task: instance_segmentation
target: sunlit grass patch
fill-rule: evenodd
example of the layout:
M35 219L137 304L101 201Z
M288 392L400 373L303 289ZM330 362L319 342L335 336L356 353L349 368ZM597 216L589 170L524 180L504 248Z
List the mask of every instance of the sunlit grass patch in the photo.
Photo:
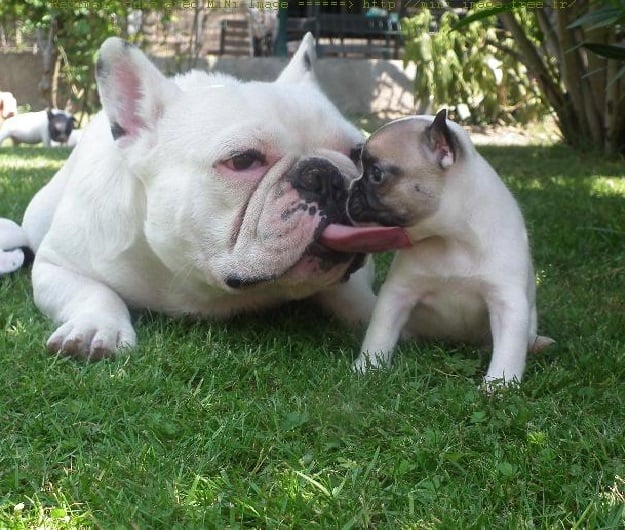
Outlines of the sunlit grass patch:
M27 270L0 280L0 529L148 528L152 529L235 528L397 528L414 529L623 528L625 504L625 310L625 166L622 162L557 146L480 147L518 199L526 217L537 272L540 331L557 339L554 347L531 357L521 386L487 396L478 390L490 353L468 346L451 347L437 343L401 343L391 369L356 378L348 369L364 331L346 329L308 304L293 304L269 312L216 323L176 320L144 311L134 316L140 347L119 359L92 365L48 356L43 345L53 326L34 306ZM60 167L68 151L1 148L0 153L0 216L19 219L33 193ZM376 256L379 286L392 256Z

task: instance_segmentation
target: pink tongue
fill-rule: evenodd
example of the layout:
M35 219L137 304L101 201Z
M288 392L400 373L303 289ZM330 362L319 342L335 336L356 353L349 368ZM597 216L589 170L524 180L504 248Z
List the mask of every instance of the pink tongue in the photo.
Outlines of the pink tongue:
M330 224L324 229L318 241L323 245L333 250L350 253L357 252L369 253L370 252L379 252L409 247L411 243L405 231L399 227L385 227L377 226L357 227L335 224Z

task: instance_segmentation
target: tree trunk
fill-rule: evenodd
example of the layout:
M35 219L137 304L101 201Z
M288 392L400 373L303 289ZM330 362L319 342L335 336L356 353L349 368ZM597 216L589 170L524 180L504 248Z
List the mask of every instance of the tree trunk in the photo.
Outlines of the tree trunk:
M576 114L570 100L569 94L564 91L558 80L554 79L549 68L543 60L535 46L528 38L512 12L505 12L498 15L500 20L507 31L509 31L520 51L520 57L530 74L534 76L547 100L556 114L558 125L565 140L569 143L577 143L579 132L579 126Z
M607 60L605 103L603 111L605 130L605 138L604 151L608 154L615 154L625 151L625 79L617 79L617 75L625 68L625 62L612 59ZM619 32L606 40L610 44L622 44L623 34Z
M617 131L618 107L619 103L618 98L618 94L619 82L611 82L607 87L605 101L604 115L605 119L606 129L605 149L606 153L613 153L617 151L619 141ZM618 63L614 60L607 60L607 78L613 80L618 71Z
M584 100L584 96L582 88L582 76L584 73L580 67L579 52L574 48L575 44L572 32L567 28L569 21L563 9L556 12L556 29L560 43L564 52L563 57L563 61L560 66L563 82L572 104L579 128L577 133L583 143L587 143L592 138L590 125L585 111Z
M563 51L557 37L554 27L553 11L550 15L545 9L541 8L533 10L540 28L544 36L544 42L541 47L543 54L547 57L554 56L556 64L561 64L563 60ZM553 78L557 78L557 73L552 66L551 70Z
M38 45L41 51L42 57L42 76L38 86L39 89L49 106L53 106L52 95L52 91L53 79L56 62L56 50L54 40L56 32L56 20L52 18L48 31L47 38L44 39L41 28L37 30L37 37Z

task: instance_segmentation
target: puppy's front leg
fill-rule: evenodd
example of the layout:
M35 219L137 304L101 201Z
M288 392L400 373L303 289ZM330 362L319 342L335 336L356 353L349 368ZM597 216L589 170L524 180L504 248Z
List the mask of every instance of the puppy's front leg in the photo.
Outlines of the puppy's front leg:
M488 384L499 381L505 384L515 381L520 382L524 371L527 353L530 318L530 310L526 292L522 289L500 289L494 290L487 299L487 303L493 342L493 355L484 381Z
M109 287L93 279L57 265L45 261L38 256L33 266L33 286L35 301L38 307L61 325L50 337L45 345L53 353L61 353L89 359L98 359L111 356L122 348L136 345L136 336L130 321L130 316L126 305L120 297Z
M381 288L375 308L359 355L352 365L352 369L362 374L371 368L376 368L382 365L386 365L390 362L394 348L399 338L401 330L408 320L410 313L419 297L401 285L394 285L388 280Z

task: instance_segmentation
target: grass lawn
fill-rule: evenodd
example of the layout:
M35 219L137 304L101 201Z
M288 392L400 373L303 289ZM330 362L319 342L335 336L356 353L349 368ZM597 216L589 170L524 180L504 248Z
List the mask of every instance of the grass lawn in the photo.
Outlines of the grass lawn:
M523 385L488 397L476 390L490 358L486 351L407 342L398 349L392 369L358 378L351 374L348 367L363 337L363 331L349 331L305 304L296 304L266 313L217 324L178 320L144 312L135 317L140 346L128 357L90 365L49 356L42 347L53 325L34 308L26 271L0 280L0 528L101 528L170 529L225 528L583 529L625 528L625 164L561 147L480 147L513 190L526 214L539 282L539 330L558 340L547 352L530 358ZM0 148L0 216L20 219L30 196L61 166L66 150ZM391 256L378 256L380 281Z

